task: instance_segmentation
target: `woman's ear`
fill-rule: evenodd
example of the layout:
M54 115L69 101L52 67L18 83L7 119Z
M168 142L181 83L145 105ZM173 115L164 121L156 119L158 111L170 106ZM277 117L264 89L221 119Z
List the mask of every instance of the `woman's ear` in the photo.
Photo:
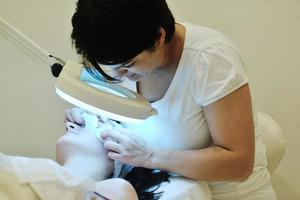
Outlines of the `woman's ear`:
M166 30L165 32L164 28L160 27L162 28L159 28L159 36L155 43L154 49L157 49L161 47L165 42Z

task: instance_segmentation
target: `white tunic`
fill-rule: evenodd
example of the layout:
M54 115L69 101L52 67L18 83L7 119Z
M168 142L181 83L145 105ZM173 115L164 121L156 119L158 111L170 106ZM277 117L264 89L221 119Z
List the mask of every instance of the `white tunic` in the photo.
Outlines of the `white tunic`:
M162 99L151 105L158 111L158 115L150 117L146 120L138 124L127 124L127 127L131 129L140 137L151 144L162 148L171 149L198 149L208 147L212 141L206 120L203 111L203 107L213 103L244 85L248 83L245 73L244 64L238 49L231 40L221 33L215 30L185 23L186 33L183 52L177 70L169 87ZM267 165L265 147L256 128L255 138L256 136L255 164L253 173L247 181L243 182L210 182L208 183L215 198L222 194L234 195L237 191L244 193L250 192L269 183L269 174L266 167Z

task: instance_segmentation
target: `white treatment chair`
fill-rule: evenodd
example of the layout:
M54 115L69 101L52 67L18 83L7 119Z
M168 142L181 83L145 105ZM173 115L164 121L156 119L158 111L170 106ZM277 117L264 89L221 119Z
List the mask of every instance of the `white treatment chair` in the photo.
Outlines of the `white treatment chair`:
M270 173L271 174L272 174L279 164L283 157L285 152L286 146L286 139L280 127L279 126L272 117L267 114L262 112L258 112L256 115L257 117L257 121L259 130L261 134L261 136L266 147L267 158L268 162L268 169Z
M265 113L259 112L257 115L258 127L260 130L261 135L266 146L267 155L268 163L268 169L271 175L282 159L285 151L286 145L286 140L283 133L278 125L270 116ZM16 176L12 174L6 173L0 171L0 200L18 200L22 199L31 200L40 200L33 190L29 184L20 184Z

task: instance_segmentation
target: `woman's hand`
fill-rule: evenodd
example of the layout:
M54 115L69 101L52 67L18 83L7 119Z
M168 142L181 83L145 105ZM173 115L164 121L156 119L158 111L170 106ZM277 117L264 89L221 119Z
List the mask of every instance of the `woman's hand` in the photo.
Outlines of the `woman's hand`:
M81 117L82 113L87 112L80 108L74 107L70 109L66 109L64 115L65 113L65 123L69 122L74 123L78 125L83 126L84 124L84 120L82 116Z
M101 133L101 137L104 143L104 148L108 150L108 157L114 160L117 160L125 164L137 167L142 167L149 168L155 148L149 146L142 140L133 135L128 129L120 128L110 129Z
M66 109L64 115L65 113L65 123L69 122L74 123L80 126L84 126L85 125L85 121L83 116L81 115L84 113L88 113L90 115L96 115L90 112L77 107L74 107L70 109ZM97 116L98 120L103 123L104 122L108 120L103 117L99 116Z

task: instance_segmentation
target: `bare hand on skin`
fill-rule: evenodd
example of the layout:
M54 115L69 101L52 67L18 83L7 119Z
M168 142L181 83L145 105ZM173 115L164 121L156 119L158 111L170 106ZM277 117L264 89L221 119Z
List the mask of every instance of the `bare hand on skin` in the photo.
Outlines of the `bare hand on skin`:
M119 128L111 129L105 131L101 133L101 137L104 143L104 147L108 152L108 157L114 160L117 160L123 163L136 167L144 167L146 168L150 166L151 161L153 153L155 149L149 146L142 140L136 137L127 129Z

